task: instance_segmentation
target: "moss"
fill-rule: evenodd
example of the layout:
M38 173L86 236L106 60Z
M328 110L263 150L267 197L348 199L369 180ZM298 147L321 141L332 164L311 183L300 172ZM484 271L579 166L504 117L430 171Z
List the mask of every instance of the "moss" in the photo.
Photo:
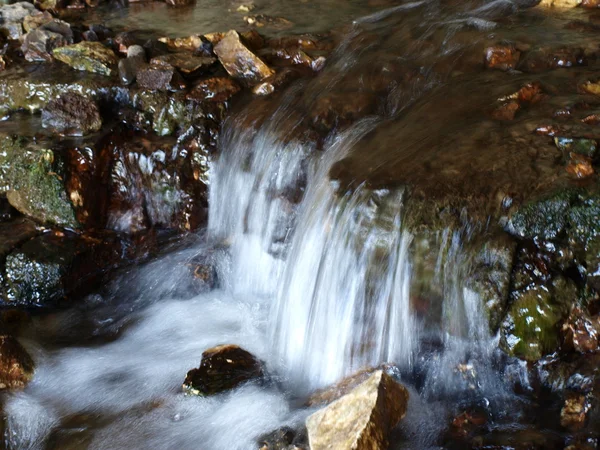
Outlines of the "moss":
M537 361L543 356L556 350L559 345L559 323L568 313L570 305L578 300L578 293L574 284L563 277L558 277L548 285L538 285L513 294L514 299L506 317L501 327L501 334L500 347L511 356L515 356L528 361Z
M558 149L562 151L564 156L568 158L570 153L574 153L583 155L588 156L592 158L595 157L597 150L597 143L595 140L587 139L583 139L560 137L555 137L554 141Z
M40 222L73 228L78 227L71 202L68 200L60 173L60 165L51 150L38 148L29 144L23 139L15 139L6 137L0 141L0 191L5 192L11 204L22 213Z

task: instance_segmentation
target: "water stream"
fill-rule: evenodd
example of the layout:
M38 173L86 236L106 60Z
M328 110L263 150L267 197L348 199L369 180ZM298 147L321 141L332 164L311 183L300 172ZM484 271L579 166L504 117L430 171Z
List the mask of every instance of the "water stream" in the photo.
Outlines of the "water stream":
M492 26L497 11L516 10L516 2L493 1L468 11L441 8L422 33L398 58L406 62L416 58L426 38L437 32L447 33L447 47L440 49L412 82L389 90L370 116L329 137L321 145L298 137L304 122L297 105L312 104L353 70L366 70L377 47L386 44L407 11L422 7L421 17L429 17L434 6L425 2L407 3L357 19L320 78L291 87L259 126L238 127L255 113L251 108L238 111L227 120L221 133L220 158L211 170L209 228L154 262L125 272L112 284L72 309L37 319L24 342L38 364L37 374L27 390L9 395L4 408L8 418L8 448L13 449L175 449L200 448L204 450L253 449L258 436L285 424L299 424L311 410L295 404L308 393L365 367L391 362L413 393L409 413L394 448L435 448L449 400L473 398L502 415L517 401L496 365L496 337L490 332L480 297L464 283L471 261L463 249L475 233L467 223L462 230L448 230L432 239L426 255L436 261L434 279L442 295L436 313L421 313L415 293L415 258L421 257L415 236L406 226L408 196L403 187L374 188L364 183L348 188L330 179L330 168L356 148L367 134L398 117L424 93L443 82L452 69L433 73L433 64L462 52L452 37L465 26L482 33ZM203 349L222 343L237 343L264 360L277 381L265 387L252 384L212 398L188 398L179 391L187 370L197 366ZM191 264L198 257L208 258L216 266L220 287L200 295L185 282Z

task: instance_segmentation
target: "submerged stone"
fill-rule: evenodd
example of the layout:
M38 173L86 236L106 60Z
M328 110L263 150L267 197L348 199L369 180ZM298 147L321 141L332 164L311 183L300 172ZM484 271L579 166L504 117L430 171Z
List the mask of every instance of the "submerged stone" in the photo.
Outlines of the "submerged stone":
M237 387L244 383L263 378L265 374L262 363L247 351L235 345L222 345L203 351L200 367L189 371L183 384L183 391L189 394L204 396L214 395Z
M407 390L383 371L379 370L374 373L365 381L359 385L346 395L308 417L306 421L309 443L311 450L384 450L388 448L390 431L405 417L409 395Z
M501 331L500 347L509 354L530 361L537 361L543 356L556 350L559 345L559 324L566 314L570 305L576 301L578 297L576 289L573 283L561 278L554 281L551 286L535 286L513 294L513 299L507 315L502 324Z
M171 66L175 68L185 75L197 74L206 70L216 62L216 58L212 57L195 56L192 52L180 52L176 53L172 53L155 57L151 59L150 64L159 65Z
M78 70L91 72L109 76L114 73L118 62L114 52L98 42L85 42L62 47L53 50L53 54L54 58Z
M60 168L54 152L48 149L41 148L22 139L15 139L6 137L0 141L0 192L5 192L11 205L24 214L40 222L73 228L78 226L71 203L67 197L62 179L57 172Z
M9 335L2 335L0 338L0 390L5 389L19 389L23 388L30 382L33 377L35 365L29 354L15 338Z
M271 76L273 76L275 72L269 67L257 56L241 42L240 36L237 32L232 30L225 35L214 48L214 51L222 65L232 77L245 82L250 85L256 84Z
M98 107L94 101L77 93L70 92L62 95L57 99L50 101L42 111L42 126L50 130L54 133L71 136L81 136L99 131L102 125L102 121Z

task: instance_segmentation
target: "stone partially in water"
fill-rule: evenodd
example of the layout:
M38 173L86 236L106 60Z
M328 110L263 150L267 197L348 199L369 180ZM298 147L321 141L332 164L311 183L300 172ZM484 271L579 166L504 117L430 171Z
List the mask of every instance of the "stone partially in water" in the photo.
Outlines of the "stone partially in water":
M528 361L537 361L543 356L556 350L559 345L559 324L565 315L565 311L568 306L577 300L577 294L575 286L570 282L561 278L557 280L550 286L540 286L530 287L520 292L513 293L514 298L507 315L501 327L500 347L509 354Z
M213 48L221 63L230 75L235 78L243 81L250 85L256 84L271 76L273 76L275 72L241 42L239 33L231 29L219 43Z
M572 394L567 396L563 407L560 414L560 420L561 426L574 431L583 428L585 424L587 414L590 408L590 403L586 396L581 394Z
M194 56L192 52L179 52L159 56L152 58L150 62L151 64L158 65L171 66L175 68L185 75L190 75L199 73L205 71L216 62L216 58L212 57L208 57Z
M39 28L38 28L26 34L22 46L22 50L27 61L45 61L49 62L52 61L52 51L56 48L62 47L70 43L61 34Z
M580 353L585 353L598 351L600 342L600 316L590 316L582 307L574 307L569 316L562 326L563 339L565 348Z
M54 133L71 136L81 136L99 131L102 126L102 121L98 107L94 101L76 93L69 92L64 94L57 99L50 101L42 111L42 126L50 130Z
M185 88L185 83L175 68L168 65L149 64L139 69L136 74L137 84L144 89L166 91L176 91Z
M49 223L65 227L76 228L78 224L75 218L72 206L66 195L62 179L56 171L58 169L53 151L41 148L22 139L15 139L6 137L0 141L0 192L5 192L11 205L24 214L42 223Z
M222 345L206 350L202 355L200 367L189 371L183 384L184 392L194 395L207 396L233 389L247 382L263 378L265 374L262 363L247 351L235 345Z
M186 96L186 99L194 101L201 102L208 100L216 102L223 102L228 100L240 91L241 87L233 80L227 77L213 77L201 80L200 80Z
M485 59L486 67L493 69L497 69L506 71L508 70L515 69L518 63L520 56L520 52L511 45L497 45L485 49Z
M5 389L17 389L24 388L29 381L33 378L34 369L35 365L30 356L20 343L13 337L9 335L2 335L0 338L0 390Z
M113 51L98 42L90 42L87 41L76 44L58 48L53 50L53 54L54 58L78 70L91 72L109 76L113 74L117 65L117 58Z
M384 450L388 448L389 433L400 421L405 416L408 402L408 391L383 371L379 370L374 373L365 381L346 395L308 417L306 421L309 443L311 450Z

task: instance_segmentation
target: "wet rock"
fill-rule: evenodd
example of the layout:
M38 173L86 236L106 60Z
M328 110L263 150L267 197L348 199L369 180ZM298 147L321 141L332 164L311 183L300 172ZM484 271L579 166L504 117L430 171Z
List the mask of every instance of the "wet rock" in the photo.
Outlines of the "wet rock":
M512 45L498 45L496 46L485 48L485 59L486 67L492 69L497 69L506 71L516 68L520 57L520 52Z
M198 35L187 36L189 37L179 38L171 38L165 37L159 38L159 42L160 42L166 45L168 49L178 52L181 51L196 51L202 48L205 42L205 37Z
M194 230L206 220L207 197L207 176L209 165L209 156L213 147L209 140L210 130L206 128L186 135L177 142L172 138L152 139L136 136L126 142L114 143L109 153L114 155L110 178L109 227L114 230L131 233L154 227L185 230Z
M282 30L290 28L294 25L292 22L284 18L280 17L275 17L262 14L246 16L243 18L246 23L252 26L259 27L263 27L267 26L272 28Z
M171 66L165 65L150 64L139 69L136 74L137 84L144 89L166 91L176 91L185 88L185 83L175 68Z
M567 308L577 299L577 292L575 286L569 281L562 279L557 279L549 286L534 286L512 294L513 298L507 315L501 326L501 332L500 347L509 354L530 361L537 361L544 355L555 351L559 345L559 324L567 312Z
M286 427L281 428L258 438L258 446L259 450L288 450L288 447L291 446L297 433L292 428Z
M75 218L72 206L66 195L62 178L56 171L60 172L60 167L53 151L28 143L24 140L6 137L0 141L0 192L5 192L9 201L18 211L43 223L48 223L71 228L76 228L78 224Z
M222 65L232 77L240 80L250 85L256 84L271 76L273 76L275 72L270 68L241 42L240 35L234 30L228 32L222 40L214 47L214 51Z
M142 69L146 62L146 57L144 47L137 45L131 45L127 50L127 58L120 60L118 66L119 77L123 85L130 85L135 81L138 71Z
M585 52L582 48L540 48L529 51L522 57L518 67L519 70L534 73L561 68L567 68L587 65L587 58Z
M408 401L408 393L406 389L381 370L375 372L366 380L346 395L308 417L306 421L310 448L314 450L336 449L343 450L371 450L388 448L389 433L405 415Z
M29 16L42 14L38 11L37 11L32 3L26 2L19 2L0 7L0 31L11 39L17 39L24 33L23 24L24 20Z
M168 5L176 7L192 5L194 4L196 0L165 0Z
M42 111L42 126L50 130L54 133L71 136L81 136L99 131L102 125L102 121L98 107L94 101L88 98L78 94L70 92L65 94L54 100L50 101Z
M594 174L594 170L592 166L592 159L588 156L572 153L571 152L569 161L566 167L567 173L578 179L588 177Z
M178 52L180 53L174 53L158 56L151 59L150 63L156 65L172 66L185 75L199 74L205 71L216 62L216 58L208 57L195 56L191 53Z
M266 79L258 84L252 88L252 92L256 95L260 95L262 96L269 95L280 89L298 77L299 75L297 72L289 69L284 69L279 71L272 76Z
M211 77L211 78L200 80L186 96L186 99L198 102L210 101L219 102L224 102L232 98L236 94L241 91L241 87L236 82L229 78L225 77Z
M235 345L222 345L206 350L202 355L200 367L189 371L183 384L183 391L189 394L204 396L214 395L237 387L246 382L263 378L265 374L262 363L247 351Z
M351 96L349 92L332 92L321 96L315 101L309 113L310 120L314 128L322 132L329 132L334 129L338 128L340 129L373 112L376 99L370 94L366 92L353 92Z
M576 305L572 310L568 318L562 326L563 342L566 349L580 353L594 352L600 350L600 317L596 316L592 317L582 308Z
M583 155L592 158L596 156L597 150L597 141L590 139L582 139L566 137L560 137L558 136L554 138L555 145L563 154L566 159L570 153L573 153Z
M19 389L23 388L30 382L33 377L35 365L29 354L15 338L9 335L2 335L0 338L0 389Z
M586 420L586 416L590 408L590 404L589 401L585 395L577 394L571 394L566 399L564 405L561 410L560 419L561 426L574 431L584 427Z
M30 32L25 36L22 47L23 52L26 60L34 62L39 61L52 61L52 51L56 48L62 47L70 43L60 34L39 28Z
M5 270L6 293L5 303L10 305L31 306L54 306L68 299L88 292L96 287L96 283L108 270L116 267L123 262L126 255L124 245L114 237L107 236L103 240L87 236L80 236L70 233L54 232L44 234L28 241L6 257Z
M117 65L117 58L112 50L97 42L81 42L77 44L61 47L53 50L53 54L54 58L78 70L91 72L109 76L113 74Z

